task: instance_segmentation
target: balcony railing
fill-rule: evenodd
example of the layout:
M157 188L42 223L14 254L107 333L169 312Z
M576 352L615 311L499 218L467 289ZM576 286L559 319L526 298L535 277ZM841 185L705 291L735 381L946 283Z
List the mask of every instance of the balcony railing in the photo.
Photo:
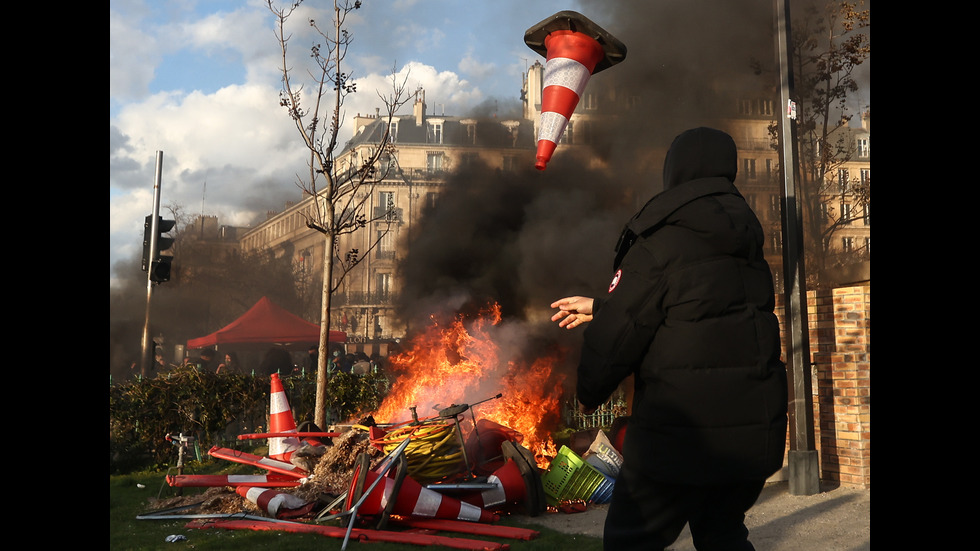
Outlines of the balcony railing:
M403 222L403 209L395 207L386 208L384 207L375 207L372 212L372 218L375 220L383 220L391 222Z
M340 306L389 306L394 304L397 295L393 293L365 292L349 292L347 293L337 293L331 296L331 305L335 307Z

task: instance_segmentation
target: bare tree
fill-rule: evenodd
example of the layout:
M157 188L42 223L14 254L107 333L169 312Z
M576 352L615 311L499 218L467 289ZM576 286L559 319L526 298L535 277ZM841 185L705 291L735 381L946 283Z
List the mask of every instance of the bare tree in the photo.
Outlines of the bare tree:
M345 97L357 91L353 75L342 66L353 37L345 27L346 17L361 6L360 0L333 0L333 20L329 27L322 27L313 19L308 20L318 39L310 48L311 65L307 72L312 83L310 92L304 92L300 77L295 78L288 56L289 35L286 30L288 21L303 2L299 0L283 8L268 0L268 5L276 19L276 33L282 54L280 104L286 109L309 153L307 175L297 177L300 188L313 198L313 210L306 217L306 226L323 234L325 242L321 299L321 326L314 422L323 427L326 423L326 395L328 371L331 294L340 287L344 278L380 242L384 232L373 240L367 251L348 251L343 254L337 249L338 237L365 228L374 221L390 221L394 219L386 211L375 217L366 207L374 189L386 176L395 152L388 131L395 112L410 99L405 93L405 80L399 82L393 69L390 94L379 93L389 123L380 142L366 157L351 152L338 154L338 135L343 123Z
M806 241L807 265L814 267L812 284L821 285L821 274L828 268L854 259L842 259L840 254L832 255L826 244L837 231L869 215L870 195L870 178L863 181L855 175L848 174L845 165L855 158L855 144L849 123L853 116L847 106L859 88L855 75L856 68L870 58L870 9L863 10L864 1L816 0L803 6L802 16L793 20L793 39L792 50L796 91L798 98L798 137L804 232Z

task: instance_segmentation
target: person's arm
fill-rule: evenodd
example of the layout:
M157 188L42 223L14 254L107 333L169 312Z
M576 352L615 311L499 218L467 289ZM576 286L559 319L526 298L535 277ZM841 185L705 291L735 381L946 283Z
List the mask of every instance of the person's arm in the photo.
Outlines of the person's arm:
M660 274L647 271L637 272L625 268L623 274L613 292L605 296L602 305L584 331L584 339L578 371L577 390L579 400L584 410L594 409L606 401L624 379L634 373L642 361L665 316L661 309L662 300L666 290L666 285ZM653 265L641 260L640 266Z

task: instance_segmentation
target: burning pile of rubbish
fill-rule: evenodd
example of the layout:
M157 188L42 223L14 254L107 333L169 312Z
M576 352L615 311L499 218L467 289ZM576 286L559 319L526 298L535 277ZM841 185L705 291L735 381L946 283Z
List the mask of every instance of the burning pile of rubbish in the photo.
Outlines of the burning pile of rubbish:
M262 456L215 446L208 452L212 457L258 468L262 475L170 475L166 480L172 487L208 487L199 508L207 518L197 515L187 527L315 532L328 536L383 541L416 541L419 535L388 530L388 525L428 526L433 529L531 539L537 532L492 525L503 515L517 511L533 517L549 511L578 512L592 503L608 502L621 459L616 447L600 429L587 436L595 438L581 456L566 446L556 451L550 432L558 417L563 377L553 368L558 358L539 357L528 365L515 360L502 361L492 333L500 321L498 308L492 308L466 323L458 318L445 326L435 323L403 352L389 359L398 376L388 397L373 414L348 424L331 426L327 432L311 425L298 430L279 375L271 375L269 433L239 434L239 440L269 439L268 455ZM503 391L473 403L456 403L492 385ZM376 423L376 417L390 419L400 415L410 419L389 423ZM433 395L453 400L446 406L433 402ZM348 523L348 528L320 524L339 520ZM419 409L436 413L419 417ZM162 503L174 510L177 502ZM160 513L142 518L163 518Z
M500 307L495 305L468 324L457 318L444 327L435 322L409 349L390 359L396 377L388 397L369 417L322 432L318 426L299 432L278 375L272 375L269 433L240 435L239 439L269 439L268 456L258 456L239 450L215 447L208 452L212 457L255 467L264 472L253 475L176 475L166 477L172 487L210 487L205 496L214 513L197 516L188 527L289 531L319 534L363 541L394 541L478 549L507 548L494 543L386 530L390 522L413 527L525 539L536 537L537 532L491 525L511 508L521 508L532 517L550 510L574 512L609 499L622 456L601 430L581 456L565 445L556 450L550 430L558 425L564 376L553 368L560 359L544 351L531 363L502 359L490 330L500 323ZM626 46L579 13L563 10L527 30L524 43L547 59L535 168L545 169L591 75L624 60ZM247 509L229 514L233 502L217 491L232 488ZM347 528L320 525L328 520L349 519ZM174 518L161 512L141 518Z

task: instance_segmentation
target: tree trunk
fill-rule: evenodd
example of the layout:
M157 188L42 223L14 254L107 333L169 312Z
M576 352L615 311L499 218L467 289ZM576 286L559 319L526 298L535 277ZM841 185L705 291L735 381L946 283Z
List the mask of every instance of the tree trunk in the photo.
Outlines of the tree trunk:
M328 374L328 363L330 359L329 339L330 331L331 284L332 276L332 253L334 245L334 236L332 232L328 232L325 236L325 242L321 304L321 323L316 386L316 395L314 415L314 423L323 430L327 430L327 391L329 379Z

